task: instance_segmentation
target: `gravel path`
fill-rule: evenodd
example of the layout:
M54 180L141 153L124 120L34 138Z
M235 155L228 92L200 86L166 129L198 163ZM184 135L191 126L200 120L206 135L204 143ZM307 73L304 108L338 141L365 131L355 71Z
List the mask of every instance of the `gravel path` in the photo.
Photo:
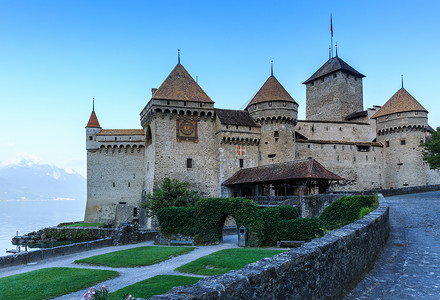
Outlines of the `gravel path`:
M109 247L73 254L37 262L39 263L12 267L1 269L0 273L0 277L4 277L44 268L57 267L65 267L84 268L108 270L116 270L121 275L116 278L99 283L96 287L100 287L104 284L109 287L110 293L124 287L157 275L179 275L194 276L189 274L184 274L174 271L175 268L201 257L223 249L233 248L237 248L237 235L225 236L222 244L213 246L201 246L187 254L172 258L157 264L149 266L132 268L116 268L96 266L91 266L74 264L73 261L79 259L101 254L143 246L152 246L154 241L150 241L132 245L116 246ZM62 296L54 299L74 299L79 300L90 288ZM196 275L200 277L204 276Z
M386 198L390 208L391 235L383 253L376 263L374 268L368 273L363 281L347 295L346 299L440 299L440 191L390 197Z

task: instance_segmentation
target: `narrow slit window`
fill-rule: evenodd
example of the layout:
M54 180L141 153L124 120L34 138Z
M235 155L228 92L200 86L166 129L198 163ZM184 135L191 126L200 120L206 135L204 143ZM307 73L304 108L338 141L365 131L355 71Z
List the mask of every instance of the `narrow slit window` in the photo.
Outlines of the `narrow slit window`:
M189 169L193 168L193 160L190 158L189 157L186 161L186 165L187 169Z
M244 159L239 159L239 166L240 168L244 168Z

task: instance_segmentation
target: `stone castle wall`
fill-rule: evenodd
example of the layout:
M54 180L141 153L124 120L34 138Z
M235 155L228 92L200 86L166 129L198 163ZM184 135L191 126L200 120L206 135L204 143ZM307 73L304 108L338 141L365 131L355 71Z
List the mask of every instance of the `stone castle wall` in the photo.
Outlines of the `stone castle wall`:
M382 188L382 171L383 167L382 154L382 147L377 145L368 147L368 152L361 152L356 143L321 143L310 141L297 141L296 144L297 149L296 154L298 159L314 158L327 169L346 179L338 184L333 183L333 191L355 191L377 189ZM366 150L363 147L362 151Z
M143 145L134 147L112 146L102 147L98 150L94 152L87 152L87 203L85 215L85 222L110 223L115 220L116 205L120 202L125 202L134 209L138 207L142 197L144 178L144 168L145 148Z
M324 120L343 121L346 116L352 113L363 111L363 102L362 79L338 70L337 72L328 75L310 82L306 86L306 120Z
M341 141L364 142L372 142L376 137L375 124L347 122L332 122L328 121L324 122L314 121L299 120L296 126L295 130L306 137L311 140L326 140Z

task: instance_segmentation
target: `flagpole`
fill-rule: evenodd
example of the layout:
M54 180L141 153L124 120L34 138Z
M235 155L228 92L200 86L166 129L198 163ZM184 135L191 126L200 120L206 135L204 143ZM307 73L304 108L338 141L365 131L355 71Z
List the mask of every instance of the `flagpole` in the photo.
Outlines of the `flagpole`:
M331 22L330 26L331 32L331 58L333 58L334 57L333 52L333 33L332 18L332 13L331 16Z

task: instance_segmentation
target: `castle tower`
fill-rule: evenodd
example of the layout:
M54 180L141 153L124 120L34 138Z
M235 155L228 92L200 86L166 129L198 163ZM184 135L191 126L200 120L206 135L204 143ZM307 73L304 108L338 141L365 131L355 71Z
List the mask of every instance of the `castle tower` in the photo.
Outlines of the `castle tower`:
M336 56L328 61L309 78L304 83L306 86L306 120L331 121L344 121L345 117L353 113L363 111L363 102L362 79L364 75L360 73L350 66L340 58Z
M294 131L297 120L298 105L295 101L279 82L272 74L266 81L248 105L246 109L255 121L261 125L261 139L259 145L259 165L263 165L273 163L283 162L295 159Z
M164 177L168 177L191 183L191 188L207 195L218 195L218 174L217 145L214 138L216 137L214 103L179 62L158 89L152 89L152 98L141 113L141 124L144 129L146 140L145 192L150 192L157 188Z
M426 185L427 181L423 159L423 150L419 145L425 141L425 133L428 127L427 120L428 111L412 96L404 89L404 88L400 88L371 118L376 119L377 125L377 141L383 143L384 163L383 176L384 188L400 188L410 186L419 186Z
M101 132L101 127L99 123L93 107L93 109L87 125L86 128L86 150L89 151L97 150L98 148L98 144L96 139L96 135L100 130Z

